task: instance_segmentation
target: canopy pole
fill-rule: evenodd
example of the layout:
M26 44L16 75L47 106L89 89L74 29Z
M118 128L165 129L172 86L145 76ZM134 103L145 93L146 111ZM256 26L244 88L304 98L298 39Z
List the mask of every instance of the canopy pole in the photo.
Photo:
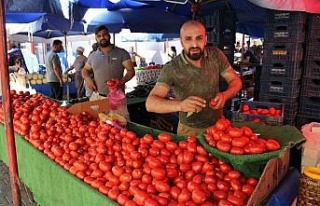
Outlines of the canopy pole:
M0 0L1 1L0 12L0 32L3 34L0 43L0 68L2 93L3 97L4 115L5 126L7 147L8 160L10 179L10 183L13 202L13 206L21 206L21 197L19 185L19 181L18 172L16 150L14 132L13 127L12 112L11 103L10 105L11 100L9 82L9 75L7 53L6 39L5 20L5 13L4 9L5 7L4 0Z

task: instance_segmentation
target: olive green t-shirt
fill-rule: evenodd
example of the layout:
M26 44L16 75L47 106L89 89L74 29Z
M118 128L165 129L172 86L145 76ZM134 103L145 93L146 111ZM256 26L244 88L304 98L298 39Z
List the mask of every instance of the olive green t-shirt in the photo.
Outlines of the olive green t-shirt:
M184 56L183 52L171 61L165 64L157 80L157 85L165 85L173 89L175 95L178 100L183 100L190 96L198 96L206 99L207 105L201 112L195 113L188 117L187 116L187 112L179 112L179 120L181 123L191 127L200 128L205 128L215 123L222 115L222 110L214 110L209 107L210 100L216 96L219 91L219 77L228 70L232 68L222 51L215 47L206 47L201 64L201 68L198 68L188 63Z

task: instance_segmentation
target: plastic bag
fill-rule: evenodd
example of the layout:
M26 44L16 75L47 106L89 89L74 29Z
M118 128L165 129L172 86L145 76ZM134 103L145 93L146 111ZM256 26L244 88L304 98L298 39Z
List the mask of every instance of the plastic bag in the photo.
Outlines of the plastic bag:
M111 110L116 110L120 107L125 104L125 99L126 97L123 91L119 88L110 88L108 95Z
M107 81L107 86L109 90L109 92L107 96L109 100L110 108L110 112L114 112L117 113L122 116L128 121L129 121L129 113L127 107L126 97L125 94L119 85L119 80L115 79L111 79Z

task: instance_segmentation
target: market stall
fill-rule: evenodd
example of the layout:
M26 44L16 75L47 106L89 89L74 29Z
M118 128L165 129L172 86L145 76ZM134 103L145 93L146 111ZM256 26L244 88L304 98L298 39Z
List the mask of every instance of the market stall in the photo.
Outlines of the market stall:
M80 106L70 114L66 114L66 109L39 94L31 96L27 94L23 95L18 95L12 94L14 98L13 108L15 114L14 119L15 130L21 135L15 134L15 141L17 149L18 165L21 169L19 171L19 175L23 182L30 188L34 195L35 200L42 205L56 205L58 201L60 205L86 205L90 204L101 205L114 205L115 203L109 200L104 194L111 198L115 198L109 193L102 189L102 184L98 187L92 182L97 181L112 181L102 176L92 176L98 173L93 171L83 175L75 163L82 160L75 157L79 157L85 158L85 155L93 155L94 159L87 159L88 163L98 166L97 162L98 153L92 154L92 148L102 154L106 154L107 150L101 150L96 147L94 141L104 141L112 140L111 136L101 136L101 132L104 127L89 116L83 113L84 106ZM250 194L250 200L246 199L250 204L259 205L266 198L285 176L289 168L289 164L290 146L298 146L304 139L298 131L293 127L288 126L278 127L272 130L268 127L263 125L251 123L247 125L255 131L265 137L271 137L277 139L281 144L281 150L271 153L261 154L257 156L248 155L240 156L235 156L230 159L230 155L214 149L205 142L204 136L199 136L198 138L205 149L217 157L233 167L235 171L240 171L244 178L257 177L261 177L254 193ZM134 140L135 134L144 141L150 140L155 143L154 148L161 147L156 145L162 141L174 143L168 139L164 140L159 136L163 131L129 122L125 131L127 135L123 136L124 139L129 138L129 133ZM33 121L37 114L32 111L39 111L37 107L46 110L47 106L51 108L50 117L47 119L38 120L49 127L45 130L41 130L38 122ZM4 136L4 127L0 125L0 158L7 163L6 150L6 139ZM24 101L28 102L33 110L26 111L32 118L29 124L23 123L25 118L17 116L26 103L21 102ZM62 134L68 131L71 132L77 128L69 129L74 125L73 121L83 122L90 121L86 123L78 126L78 131L72 139L67 140L67 135ZM98 134L91 133L92 137L99 134L95 139L90 140L91 145L84 143L86 127L90 132L91 128L97 128ZM76 160L69 162L61 153L66 147L61 145L67 145L71 153L77 151L78 155L74 156ZM186 137L180 137L172 134L172 140L176 142L184 141L187 145ZM60 133L55 141L60 144L54 144L51 140L53 134L48 131L54 131ZM110 134L115 134L121 131L115 127L107 126L110 130ZM255 172L246 170L248 164L253 165L252 161L255 162ZM83 144L82 149L72 149L71 143ZM116 151L121 152L128 152L124 146L126 141L118 139L118 141L122 141L123 150ZM67 127L60 124L65 121L70 121L70 125ZM46 138L38 136L39 132L46 136ZM56 120L55 127L49 126ZM217 159L213 162L218 168ZM93 178L90 182L86 176ZM150 137L155 139L158 137L159 140L151 140ZM238 161L241 159L246 159L249 161ZM150 149L149 158L151 158L152 154ZM186 172L180 165L182 172ZM278 171L275 178L274 171ZM208 153L201 152L200 154L204 155ZM25 100L18 98L23 96ZM118 176L124 181L124 177ZM161 148L165 147L163 142ZM52 115L56 115L53 120ZM62 120L61 115L65 116ZM195 143L194 140L188 140ZM99 168L101 168L99 159ZM51 146L48 145L50 140ZM79 103L83 105L87 103ZM135 150L142 152L136 148ZM27 162L25 157L28 157ZM3 112L1 116L3 119Z

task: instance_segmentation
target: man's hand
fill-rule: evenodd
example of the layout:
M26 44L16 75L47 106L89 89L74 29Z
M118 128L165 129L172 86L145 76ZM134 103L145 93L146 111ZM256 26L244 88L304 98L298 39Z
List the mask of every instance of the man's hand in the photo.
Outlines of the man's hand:
M180 111L185 112L196 112L196 113L201 111L202 109L206 107L206 100L200 97L194 96L190 96L182 101L181 100L180 107Z
M224 106L226 101L226 97L225 99L223 92L221 92L217 94L217 96L212 99L209 105L210 105L211 108L216 110L217 109L222 109ZM213 103L215 104L212 104Z
M93 91L97 91L97 88L94 81L89 77L87 78L85 78L85 83L88 87L89 89Z

